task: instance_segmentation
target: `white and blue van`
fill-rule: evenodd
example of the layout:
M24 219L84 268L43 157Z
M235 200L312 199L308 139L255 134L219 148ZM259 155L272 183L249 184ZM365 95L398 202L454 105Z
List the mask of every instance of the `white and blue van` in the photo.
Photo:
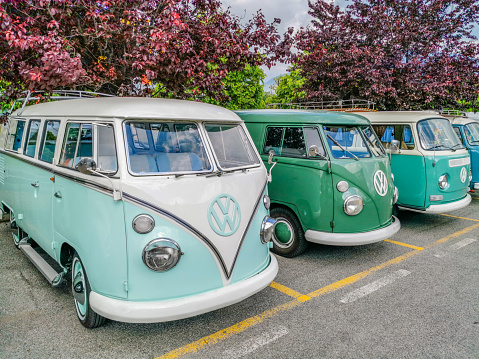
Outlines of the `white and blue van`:
M163 99L104 97L54 101L24 107L12 114L0 133L0 200L2 212L9 214L15 243L54 286L63 285L70 276L76 312L81 323L88 329L102 325L106 318L122 322L143 323L169 321L193 316L233 304L247 298L270 284L278 272L277 260L269 252L274 224L268 212L270 203L267 193L267 172L241 119L231 111L215 106L196 102ZM51 99L78 97L72 92Z

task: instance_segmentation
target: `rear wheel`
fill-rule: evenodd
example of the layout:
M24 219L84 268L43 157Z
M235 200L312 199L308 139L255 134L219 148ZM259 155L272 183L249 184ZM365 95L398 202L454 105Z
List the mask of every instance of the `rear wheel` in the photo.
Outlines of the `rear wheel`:
M272 251L275 253L285 257L294 257L302 253L306 250L308 243L305 238L301 225L295 214L291 210L281 207L271 209L271 217L277 220L273 235L273 247Z
M75 308L77 313L77 317L85 328L95 328L105 324L106 319L92 310L89 303L89 297L91 290L89 282L83 265L77 253L75 253L73 258L72 267L72 292L74 299Z

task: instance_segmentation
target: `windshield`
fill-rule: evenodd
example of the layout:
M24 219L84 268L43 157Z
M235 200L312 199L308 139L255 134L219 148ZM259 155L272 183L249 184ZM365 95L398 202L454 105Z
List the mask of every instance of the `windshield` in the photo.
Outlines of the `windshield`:
M468 143L472 145L479 145L479 123L470 123L464 126L464 133Z
M231 169L251 166L259 164L259 158L255 153L252 146L245 133L241 125L207 124L205 127L214 150L218 162L221 169Z
M128 161L130 172L137 174L154 174L161 173L165 174L175 173L204 172L213 170L205 151L204 143L200 135L196 124L190 123L128 122L125 126L125 133L128 152Z
M384 148L378 138L377 135L370 125L367 127L360 127L361 130L371 150L375 156L381 156L385 155L385 151Z
M421 145L424 150L439 151L443 151L450 150L454 151L458 149L464 148L460 142L457 136L454 132L450 122L446 119L436 118L438 119L431 119L420 121L417 125L419 138Z
M361 135L361 131L367 131L370 126L325 126L323 127L327 140L327 142L334 158L342 159L351 158L355 159L371 157L369 149ZM375 141L377 141L376 137Z

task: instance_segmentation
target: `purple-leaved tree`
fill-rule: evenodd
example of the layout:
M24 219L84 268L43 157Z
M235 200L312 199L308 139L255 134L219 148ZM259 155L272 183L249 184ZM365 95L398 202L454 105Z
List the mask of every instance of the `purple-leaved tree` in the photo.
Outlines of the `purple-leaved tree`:
M343 10L329 1L309 0L309 6L313 21L309 27L298 32L295 37L295 43L300 52L293 60L304 78L307 97L326 100L360 98L375 101L380 109L417 108L439 108L447 106L458 106L457 101L476 101L479 91L479 43L471 33L474 24L479 24L479 1L475 0L354 0Z
M247 64L253 66L264 65L269 66L276 61L282 47L276 28L277 20L270 24L259 11L248 23L242 24L239 18L222 8L220 0L127 0L105 1L81 0L44 0L30 1L0 0L0 80L8 84L0 100L7 101L16 97L21 90L85 89L119 95L150 96L156 87L172 98L190 98L199 93L222 100L225 95L221 88L221 82L229 72L243 69Z

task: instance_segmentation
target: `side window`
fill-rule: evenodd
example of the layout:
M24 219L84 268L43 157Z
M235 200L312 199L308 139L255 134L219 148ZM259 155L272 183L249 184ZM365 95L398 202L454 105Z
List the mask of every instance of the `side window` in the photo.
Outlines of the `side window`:
M40 126L40 120L30 120L27 135L25 143L24 153L25 155L30 157L34 157L36 148L38 134Z
M10 124L8 136L7 141L5 148L10 150L17 151L20 149L23 136L23 134L25 126L25 121L23 120L12 120Z
M303 127L290 127L285 129L284 139L283 141L282 152L283 156L292 157L306 157L306 149L303 131Z
M400 141L400 149L409 150L416 148L414 142L410 125L391 125L387 126L383 125L372 125L379 138L383 146L387 149L390 147L391 140L396 140Z
M98 141L98 151L97 170L103 172L109 172L113 173L117 171L118 168L114 132L112 125L97 125Z
M277 156L294 157L307 157L306 151L305 138L302 127L268 127L267 130L265 144L263 151L264 154L268 154L272 148Z
M312 147L310 146L317 146L319 151L318 150L318 155L313 156L308 155L308 157L317 157L319 155L326 156L324 148L317 128L304 128L304 132L306 140L307 148L308 149Z
M264 154L268 154L271 149L274 150L276 155L282 155L281 150L282 140L283 136L284 128L280 127L268 127L267 130L265 144L263 151Z
M60 160L60 165L65 166L70 168L74 168L82 158L90 157L91 158L93 154L93 145L92 138L93 140L92 125L88 124L68 123Z
M463 144L464 144L463 138L461 134L460 129L457 127L453 127L454 131L459 139L462 145ZM465 132L467 132L467 128L464 128Z
M43 132L42 145L39 155L40 160L51 163L53 162L54 155L58 133L60 125L60 121L55 121L47 120L45 123Z

